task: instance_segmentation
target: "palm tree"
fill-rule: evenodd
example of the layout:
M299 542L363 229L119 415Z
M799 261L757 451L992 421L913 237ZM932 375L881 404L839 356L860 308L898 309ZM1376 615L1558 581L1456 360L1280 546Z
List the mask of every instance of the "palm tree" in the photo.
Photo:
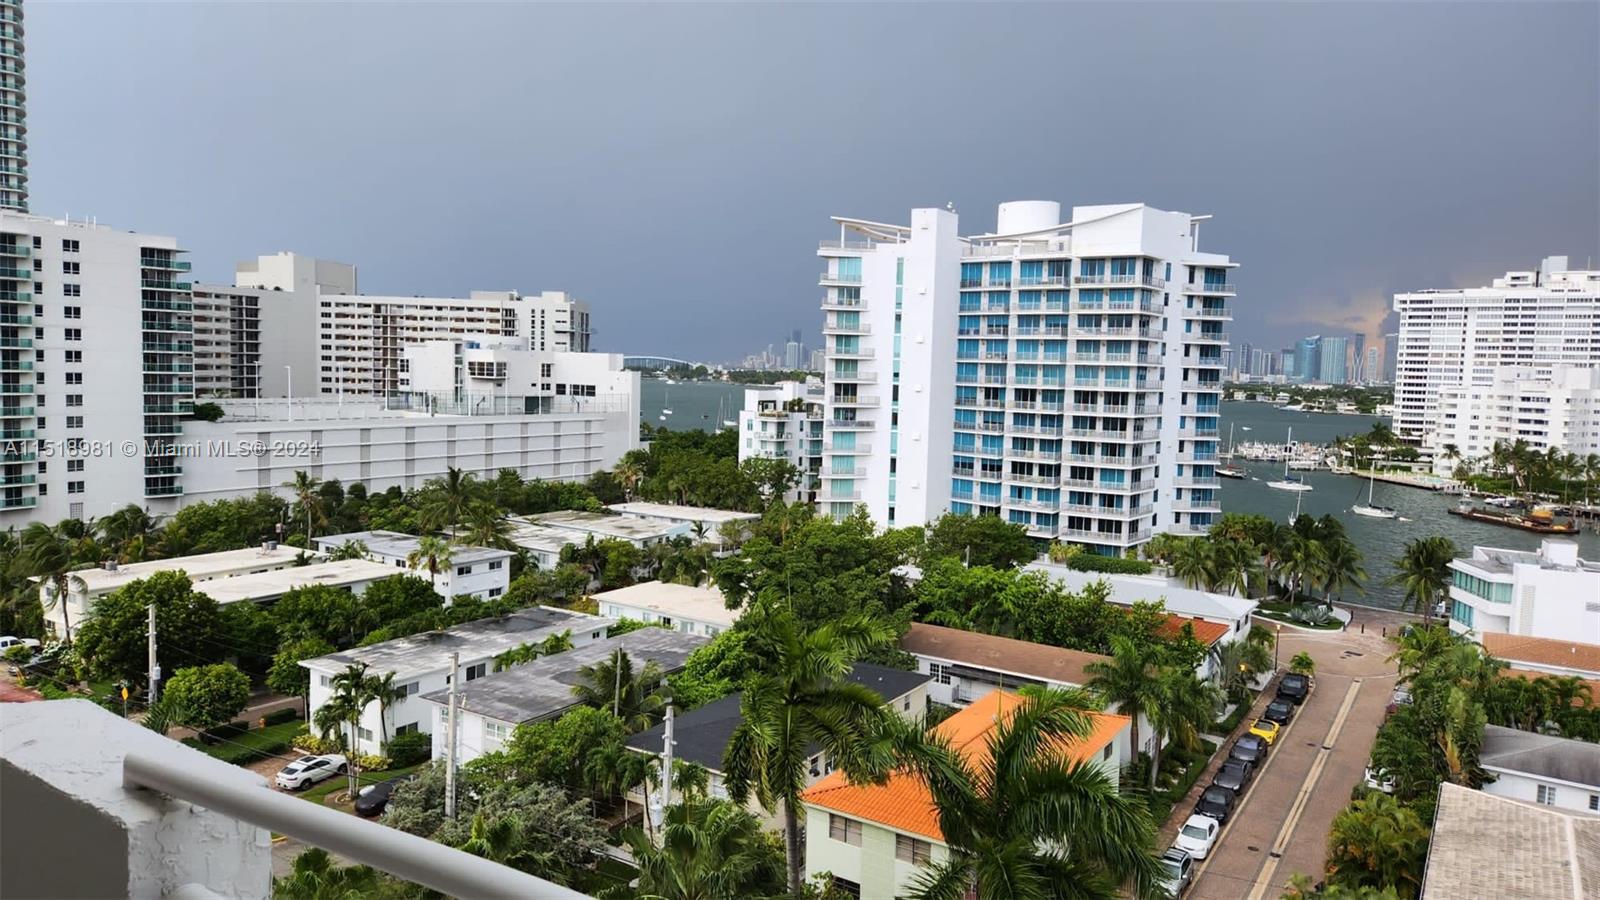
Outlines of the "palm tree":
M283 484L294 493L294 504L300 508L305 515L306 525L307 548L311 548L314 520L321 521L323 517L323 501L319 489L321 484L320 480L303 471L297 470L292 480Z
M371 675L367 676L366 691L379 706L380 742L381 752L386 752L388 742L387 721L387 713L390 706L402 700L408 695L404 685L395 684L395 672L391 671L381 676Z
M474 546L516 551L517 547L510 538L511 526L493 503L485 500L480 500L472 503L467 509L462 528L455 532L456 543Z
M468 838L455 849L504 865L516 868L527 852L519 820L513 816L501 816L491 820L480 812L474 814Z
M634 458L634 454L630 451L614 468L614 473L622 487L626 498L631 501L638 487L644 476L644 469L638 459Z
M1394 561L1395 573L1390 579L1391 583L1404 588L1403 608L1411 608L1421 614L1425 625L1431 622L1435 604L1447 591L1452 578L1449 565L1458 552L1452 541L1444 536L1430 536L1409 541L1400 557Z
M1213 683L1197 676L1193 670L1179 667L1170 667L1163 670L1161 682L1162 701L1155 718L1161 730L1182 748L1192 750L1199 746L1199 735L1214 724L1223 700L1221 689ZM1152 766L1153 773L1158 766Z
M630 733L650 728L665 710L665 701L659 690L664 675L658 664L651 660L636 673L630 656L620 647L603 661L579 667L578 683L572 686L572 694L583 703L596 708L609 710L624 723Z
M604 896L619 898L647 897L653 900L718 900L722 898L769 896L784 877L766 850L764 834L759 822L747 811L729 802L716 800L676 804L666 809L659 843L637 828L627 829L622 836L632 852L640 876L634 886L618 886Z
M414 569L423 568L429 572L431 585L436 587L436 577L440 570L448 568L452 559L453 552L449 544L443 539L430 535L424 535L418 539L418 544L408 555L406 561L409 568Z
M359 754L358 742L361 719L367 706L376 699L374 695L374 680L366 675L366 664L349 664L345 670L332 678L330 686L332 692L325 706L332 706L345 717L344 725L348 726L346 744L350 752L347 768L349 779L349 797L354 798L357 787L357 767L354 760ZM328 713L329 719L335 714ZM319 709L319 718L323 715ZM318 723L320 728L325 723Z
M1044 690L1031 693L1000 714L981 751L962 753L937 733L912 741L906 758L928 786L937 814L942 840L950 850L945 860L924 870L911 886L910 896L919 900L954 900L969 896L1013 900L1066 897L1113 898L1130 881L1137 897L1163 897L1157 861L1150 851L1154 829L1142 801L1120 790L1097 761L1066 758L1061 748L1086 737L1092 729L1092 702L1083 691ZM1015 696L997 692L990 695L999 704Z
M862 618L831 622L808 632L788 610L771 613L753 624L754 637L762 649L758 671L749 677L742 692L741 719L725 751L724 770L730 795L742 805L752 793L769 813L782 806L789 890L797 893L803 884L799 796L806 786L810 758L819 745L840 768L853 775L868 774L874 761L868 745L871 737L891 715L883 711L883 698L867 686L845 680L856 659L867 650L888 645L895 639L894 629L884 622Z
M1442 657L1462 642L1444 625L1425 625L1405 632L1398 638L1397 649L1388 661L1396 663L1401 681L1410 681L1430 666L1433 661Z
M1331 608L1334 595L1338 594L1342 600L1343 591L1353 588L1359 592L1364 591L1363 584L1367 575L1361 564L1361 554L1349 540L1338 538L1325 543L1321 578L1326 600Z
M366 866L336 866L329 851L316 847L308 847L295 858L291 875L274 879L272 896L284 900L344 900L372 895L379 885L380 877L376 870Z
M14 577L37 578L42 589L40 597L43 610L47 615L59 606L62 615L63 639L69 647L72 639L72 628L69 611L72 591L82 593L87 589L84 580L72 572L74 541L60 525L52 526L39 521L28 525L19 536L15 556L11 563Z
M148 543L155 530L155 520L140 506L131 503L98 521L99 530L117 550L119 561L132 562L143 560L149 551Z
M1334 820L1328 836L1327 872L1330 883L1348 887L1393 887L1403 896L1415 896L1421 883L1430 831L1413 810L1387 794L1371 791L1339 813Z
M342 543L327 554L330 560L354 560L367 558L369 549L365 542L358 540L350 540Z
M1231 700L1238 702L1244 699L1250 686L1258 675L1271 669L1272 657L1267 644L1249 640L1236 640L1220 644L1214 652L1214 666L1219 686Z
M430 490L419 513L419 522L428 530L440 530L453 528L464 520L468 509L479 496L481 485L471 473L449 466L445 478L431 481L428 486Z
M1171 566L1173 575L1182 581L1188 587L1202 589L1210 585L1214 572L1211 542L1190 538L1175 548L1172 555Z
M1098 695L1109 708L1132 719L1130 737L1135 760L1143 750L1140 738L1140 717L1159 709L1161 702L1161 669L1153 662L1151 648L1136 644L1124 635L1111 638L1110 660L1085 664L1084 671L1091 676L1087 687Z
M1219 587L1225 587L1235 596L1249 598L1251 587L1262 579L1264 571L1259 551L1253 544L1240 540L1231 540L1216 545L1215 556Z

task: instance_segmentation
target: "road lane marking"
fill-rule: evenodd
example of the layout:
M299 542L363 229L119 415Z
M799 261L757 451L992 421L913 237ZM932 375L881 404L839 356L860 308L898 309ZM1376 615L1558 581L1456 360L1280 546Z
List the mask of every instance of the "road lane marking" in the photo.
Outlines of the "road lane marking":
M1272 846L1265 863L1258 875L1248 900L1261 900L1270 888L1279 861L1291 835L1297 826L1311 795L1325 767L1362 685L1362 679L1355 679L1349 687L1345 698L1292 807Z

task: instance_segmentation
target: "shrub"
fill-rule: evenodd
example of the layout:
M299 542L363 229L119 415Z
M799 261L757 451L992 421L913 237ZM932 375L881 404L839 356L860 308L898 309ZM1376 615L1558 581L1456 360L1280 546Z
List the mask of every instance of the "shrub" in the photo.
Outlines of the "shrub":
M1095 572L1111 574L1131 574L1140 575L1152 573L1153 567L1148 561L1080 552L1069 557L1064 564L1069 568L1076 571Z
M361 771L383 771L392 767L391 759L385 756L360 754L355 757L355 764Z
M1052 563L1065 563L1083 552L1082 546L1075 544L1065 544L1054 540L1048 547L1048 557Z
M394 736L386 748L394 767L404 767L418 764L427 761L432 755L432 742L430 734L414 731Z
M219 404L211 402L202 402L196 404L193 408L191 415L194 419L211 422L220 421L224 416L224 410Z
M1331 612L1322 604L1308 603L1295 606L1287 613L1290 620L1296 623L1314 627L1327 624L1333 617Z
M341 752L343 745L336 739L324 739L312 734L307 731L303 731L293 737L290 742L294 748L310 754L321 754Z
M298 720L300 717L298 711L292 708L287 708L267 714L263 717L265 725L270 726Z

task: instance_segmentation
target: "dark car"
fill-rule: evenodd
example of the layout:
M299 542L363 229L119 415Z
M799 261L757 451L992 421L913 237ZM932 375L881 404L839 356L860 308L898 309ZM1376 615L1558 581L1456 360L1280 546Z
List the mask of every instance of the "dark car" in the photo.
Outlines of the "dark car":
M371 818L382 814L394 790L397 786L415 778L415 774L409 774L384 781L365 789L360 792L354 805L355 812L361 816Z
M1236 794L1229 789L1213 785L1205 789L1194 808L1194 813L1215 819L1219 824L1225 824L1232 811L1237 799Z
M1279 683L1276 694L1276 698L1289 700L1295 705L1301 704L1309 694L1310 688L1310 681L1308 676L1292 673L1284 676Z
M1232 791L1240 795L1253 778L1255 767L1253 763L1231 758L1220 767L1213 780L1212 784Z
M1294 713L1294 702L1285 698L1276 698L1268 704L1261 718L1282 725L1287 725Z
M1258 765L1265 760L1269 746L1265 740L1255 735L1248 734L1236 739L1229 754L1230 759L1243 761Z

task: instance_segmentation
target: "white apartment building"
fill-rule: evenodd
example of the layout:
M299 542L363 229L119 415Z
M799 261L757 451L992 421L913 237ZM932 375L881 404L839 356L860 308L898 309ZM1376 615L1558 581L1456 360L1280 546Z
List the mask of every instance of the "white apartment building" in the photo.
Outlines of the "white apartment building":
M0 0L0 208L26 212L28 207L26 117L23 5L21 0Z
M1536 552L1474 546L1472 556L1451 561L1450 630L1473 636L1496 632L1600 644L1600 563L1579 558L1577 542L1546 538Z
M329 554L351 542L365 546L367 559L431 581L436 592L448 602L459 596L487 599L502 596L509 585L510 551L487 547L451 545L449 558L436 574L430 574L423 559L412 565L411 558L420 546L420 539L414 536L392 531L364 531L316 537L313 542L317 549Z
M1425 436L1440 427L1440 399L1447 391L1470 396L1473 388L1492 388L1501 367L1547 369L1557 366L1600 367L1600 270L1573 270L1564 255L1544 258L1537 271L1510 271L1487 287L1427 290L1395 294L1394 307L1400 319L1394 376L1395 390L1394 430L1400 439L1426 450ZM1462 413L1457 402L1455 412L1458 422Z
M782 381L770 388L750 388L746 390L743 408L738 417L739 440L738 451L740 462L752 458L778 459L788 462L803 473L801 483L784 497L785 502L815 502L823 456L823 419L826 388L820 381Z
M1482 768L1495 777L1481 786L1484 793L1525 802L1595 815L1600 814L1600 744L1492 725L1485 725L1479 759Z
M656 581L649 581L592 595L599 613L611 618L636 620L689 634L697 634L713 637L732 628L739 616L739 611L728 608L720 591L714 587L703 587Z
M710 543L720 543L723 539L723 529L731 527L729 533L741 525L752 526L762 518L761 514L712 508L643 501L633 501L608 505L607 511L672 526L682 525L687 526L689 536ZM697 536L696 529L703 533Z
M0 527L100 514L131 501L159 506L182 493L174 443L193 404L190 282L180 280L189 267L174 239L118 230L95 224L0 211Z
M495 657L517 647L567 633L576 648L605 639L613 620L551 607L533 607L503 616L473 621L441 630L350 649L300 662L311 674L308 720L333 696L335 678L352 665L366 667L367 674L381 677L393 673L395 682L405 689L405 698L387 706L382 720L377 702L365 709L355 743L361 753L377 753L385 731L389 737L411 731L432 732L433 718L421 695L449 687L452 653L457 656L464 691L475 692L471 684L493 673Z
M1600 367L1553 366L1547 367L1494 367L1487 384L1475 382L1441 388L1436 399L1435 427L1423 437L1423 447L1432 458L1435 474L1448 477L1462 461L1486 458L1499 442L1510 443L1521 440L1540 452L1552 447L1580 455L1600 452Z
M893 526L924 524L947 512L1001 515L1041 539L1061 539L1113 554L1142 543L1156 532L1202 533L1221 511L1215 467L1221 382L1234 262L1198 248L1199 217L1137 204L1077 207L1065 222L1055 201L1001 203L996 233L962 236L953 210L916 209L906 227L838 217L839 239L822 242L827 384L819 511L838 517L863 503L876 521Z

